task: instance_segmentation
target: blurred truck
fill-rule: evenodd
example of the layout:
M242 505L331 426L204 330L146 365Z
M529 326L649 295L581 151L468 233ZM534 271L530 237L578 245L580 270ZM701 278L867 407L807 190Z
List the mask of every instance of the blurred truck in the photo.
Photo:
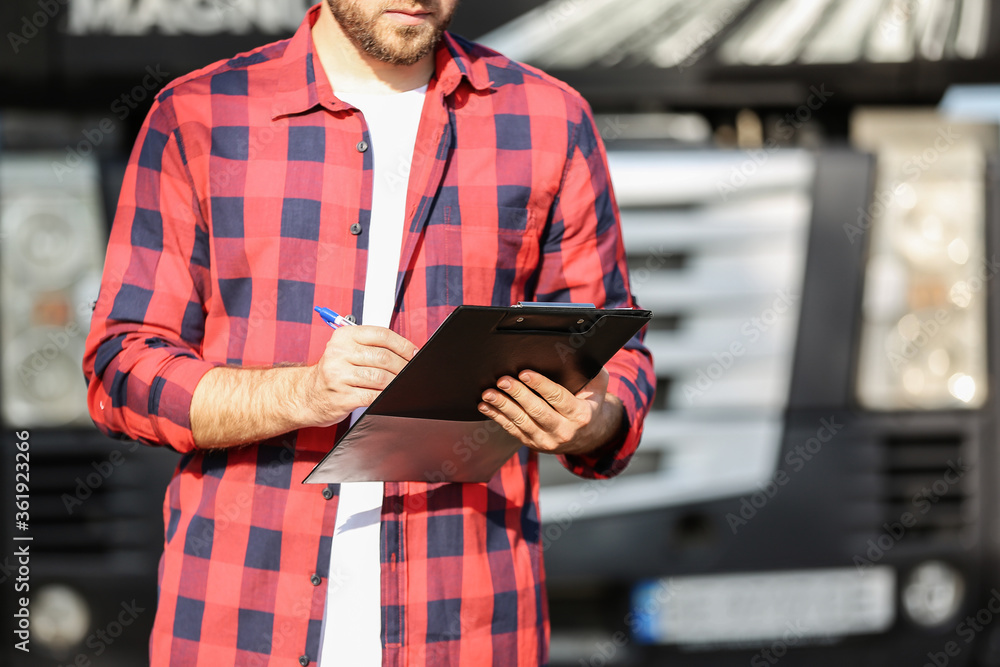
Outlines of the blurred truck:
M810 152L765 142L744 150L667 150L609 141L609 159L620 205L634 291L641 305L656 313L646 336L655 360L659 391L639 451L624 475L608 481L580 481L543 460L541 512L552 616L552 665L793 666L1000 665L1000 528L997 521L997 329L1000 306L994 277L999 273L995 126L953 123L932 111L860 109L851 117L851 147Z

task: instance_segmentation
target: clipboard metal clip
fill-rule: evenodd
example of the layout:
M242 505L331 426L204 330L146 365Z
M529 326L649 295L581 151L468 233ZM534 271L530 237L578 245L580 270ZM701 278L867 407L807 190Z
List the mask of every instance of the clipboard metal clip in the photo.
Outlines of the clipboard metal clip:
M588 308L593 309L597 307L593 304L585 303L559 302L523 302L519 301L513 308L532 307L561 308Z

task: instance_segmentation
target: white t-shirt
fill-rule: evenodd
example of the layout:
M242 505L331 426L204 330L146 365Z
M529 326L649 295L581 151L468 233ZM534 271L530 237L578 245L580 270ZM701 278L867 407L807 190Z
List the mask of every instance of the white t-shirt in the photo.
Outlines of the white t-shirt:
M323 667L380 667L382 663L381 628L381 513L384 491L382 482L341 483L337 518L332 543L327 597L323 623L319 664ZM361 110L368 127L374 162L372 207L362 324L389 327L396 296L395 291L405 225L405 207L410 167L426 90L425 86L405 93L381 95L336 92L339 98ZM358 409L352 417L355 421L364 410Z

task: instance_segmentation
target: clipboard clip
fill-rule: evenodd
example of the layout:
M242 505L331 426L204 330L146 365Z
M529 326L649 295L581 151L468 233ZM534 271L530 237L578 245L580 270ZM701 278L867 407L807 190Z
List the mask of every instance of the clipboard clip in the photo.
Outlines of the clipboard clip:
M523 302L519 301L513 308L532 307L561 308L589 308L593 309L597 307L593 304L587 303L557 302Z

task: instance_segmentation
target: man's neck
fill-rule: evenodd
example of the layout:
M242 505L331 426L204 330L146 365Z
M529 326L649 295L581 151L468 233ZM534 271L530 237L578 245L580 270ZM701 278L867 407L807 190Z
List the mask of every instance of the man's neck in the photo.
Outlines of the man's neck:
M434 71L434 56L433 52L413 65L394 65L377 60L355 44L342 29L327 4L323 3L320 15L312 29L312 36L317 54L333 89L366 94L390 94L412 90L429 83Z

